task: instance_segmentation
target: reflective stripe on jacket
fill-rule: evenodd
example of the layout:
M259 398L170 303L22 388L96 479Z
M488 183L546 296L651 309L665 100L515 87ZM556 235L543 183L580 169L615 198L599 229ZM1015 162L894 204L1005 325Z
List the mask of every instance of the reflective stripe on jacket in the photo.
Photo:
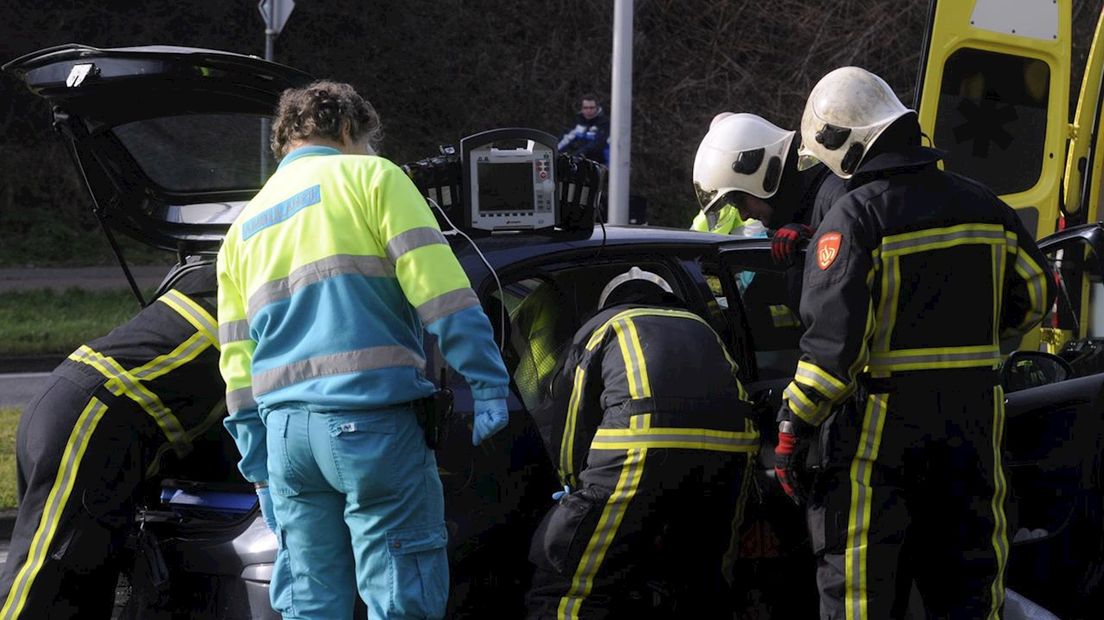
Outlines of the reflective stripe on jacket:
M1053 300L1049 270L1044 257L1014 211L981 184L938 170L934 152L919 147L909 152L880 155L863 166L851 183L852 190L833 205L811 243L805 266L801 313L807 329L801 341L802 354L794 380L782 394L791 411L809 423L821 424L835 405L850 393L860 372L878 378L905 371L995 367L1001 362L1000 338L1021 334L1038 324Z
M424 377L423 326L437 337L447 362L466 378L476 399L506 397L508 380L487 319L468 280L425 203L408 177L393 163L375 156L344 155L327 147L303 147L292 152L232 225L218 256L220 334L223 350L220 367L227 384L228 426L243 453L242 472L250 480L264 479L266 454L257 408L287 402L307 402L322 408L359 409L393 405L426 397L435 387Z
M550 387L551 396L532 412L564 484L577 485L577 476L593 447L620 449L635 442L641 446L751 452L758 450L758 434L750 424L750 410L744 390L736 375L738 368L714 330L697 314L677 308L623 305L603 310L579 329ZM650 429L638 431L629 429L628 417L650 414ZM618 430L599 430L599 423L612 417L625 417Z
M730 205L724 205L718 210L708 213L699 210L692 223L690 229L694 231L724 234L731 234L745 224L737 209Z
M181 455L190 450L192 440L224 416L224 388L218 372L218 347L214 302L215 277L213 265L204 265L178 280L175 287L157 299L132 319L103 337L92 341L74 351L58 371L83 384L88 373L68 373L66 365L77 364L94 369L102 379L104 387L115 396L132 400L154 420L168 441L162 451L170 448Z

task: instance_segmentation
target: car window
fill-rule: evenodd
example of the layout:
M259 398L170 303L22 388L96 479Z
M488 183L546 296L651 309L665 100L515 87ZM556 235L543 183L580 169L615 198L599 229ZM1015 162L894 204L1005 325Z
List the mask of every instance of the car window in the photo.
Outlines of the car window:
M747 250L725 253L721 272L710 286L719 304L726 304L731 310L738 306L742 311L741 321L746 332L747 345L752 349L757 368L757 380L793 377L799 356L799 342L804 329L796 309L800 300L801 266L782 267L774 264L766 250Z
M541 266L503 276L501 293L494 287L485 297L485 308L493 323L505 323L501 327L496 324L496 331L505 329L505 344L503 356L519 397L527 409L533 409L538 403L560 357L570 343L575 333L597 310L600 294L610 279L634 266L657 273L666 279L679 294L686 294L678 290L680 279L676 278L667 264L642 260L623 260L582 266L576 263Z
M143 172L153 183L170 192L257 189L263 184L262 170L272 171L276 167L266 141L260 139L264 117L240 114L191 114L186 115L147 119L123 124L111 130L129 152ZM220 148L210 148L215 143Z

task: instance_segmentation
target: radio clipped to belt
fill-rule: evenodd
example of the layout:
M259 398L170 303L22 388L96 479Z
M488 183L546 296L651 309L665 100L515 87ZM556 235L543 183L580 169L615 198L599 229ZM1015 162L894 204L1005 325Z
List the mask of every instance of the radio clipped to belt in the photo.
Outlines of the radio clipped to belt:
M446 370L442 367L441 372L440 388L430 396L417 402L417 413L419 423L423 430L425 439L428 447L433 450L437 450L446 440L448 425L453 409L453 392L446 384Z

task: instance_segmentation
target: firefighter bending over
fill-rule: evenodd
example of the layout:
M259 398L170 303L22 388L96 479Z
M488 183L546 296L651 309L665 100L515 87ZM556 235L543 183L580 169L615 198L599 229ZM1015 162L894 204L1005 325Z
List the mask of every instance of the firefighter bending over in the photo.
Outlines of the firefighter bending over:
M635 268L612 279L601 295L598 313L578 330L551 384L550 396L533 414L565 487L533 537L529 559L537 566L527 601L529 618L631 617L652 602L644 582L659 572L671 585L679 617L714 617L723 598L722 562L742 518L743 503L759 438L751 419L751 408L721 339L702 318L688 311L661 276Z
M190 439L223 418L224 385L219 375L214 265L202 264L193 267L167 292L122 326L76 350L54 370L43 390L25 409L19 421L16 442L19 509L0 583L0 591L6 594L0 618L29 618L110 617L121 563L120 555L134 516L136 495L147 471L151 471L165 446L182 456L191 448Z
M1003 576L1009 548L1004 506L1008 488L1001 459L1005 399L997 377L1001 337L1023 333L1039 323L1053 299L1047 263L1014 211L984 186L936 167L943 153L921 146L916 112L905 107L881 78L857 67L843 67L824 76L809 95L801 125L803 159L816 158L848 182L848 193L836 202L815 233L805 271L800 311L806 328L795 378L783 393L776 470L785 491L798 499L809 496L808 517L817 558L822 618L889 618L898 607L897 584L915 581L931 618L999 618L1004 596ZM823 470L811 489L803 473L807 448L820 428ZM923 550L903 562L902 545Z

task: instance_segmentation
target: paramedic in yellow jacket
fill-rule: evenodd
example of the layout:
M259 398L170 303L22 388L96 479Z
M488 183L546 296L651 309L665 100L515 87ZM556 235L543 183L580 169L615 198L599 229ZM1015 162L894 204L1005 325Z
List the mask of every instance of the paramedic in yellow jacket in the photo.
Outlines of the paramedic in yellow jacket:
M282 163L230 229L218 258L220 367L227 384L228 428L241 452L240 472L257 486L266 520L276 529L279 547L271 588L273 606L286 618L351 618L355 585L373 618L442 618L449 589L442 489L433 452L427 447L413 408L436 389L424 375L423 328L436 335L447 362L467 379L475 399L474 445L506 426L508 377L478 299L422 197L400 168L373 153L380 122L373 108L347 84L318 82L283 93L273 128L272 150Z

